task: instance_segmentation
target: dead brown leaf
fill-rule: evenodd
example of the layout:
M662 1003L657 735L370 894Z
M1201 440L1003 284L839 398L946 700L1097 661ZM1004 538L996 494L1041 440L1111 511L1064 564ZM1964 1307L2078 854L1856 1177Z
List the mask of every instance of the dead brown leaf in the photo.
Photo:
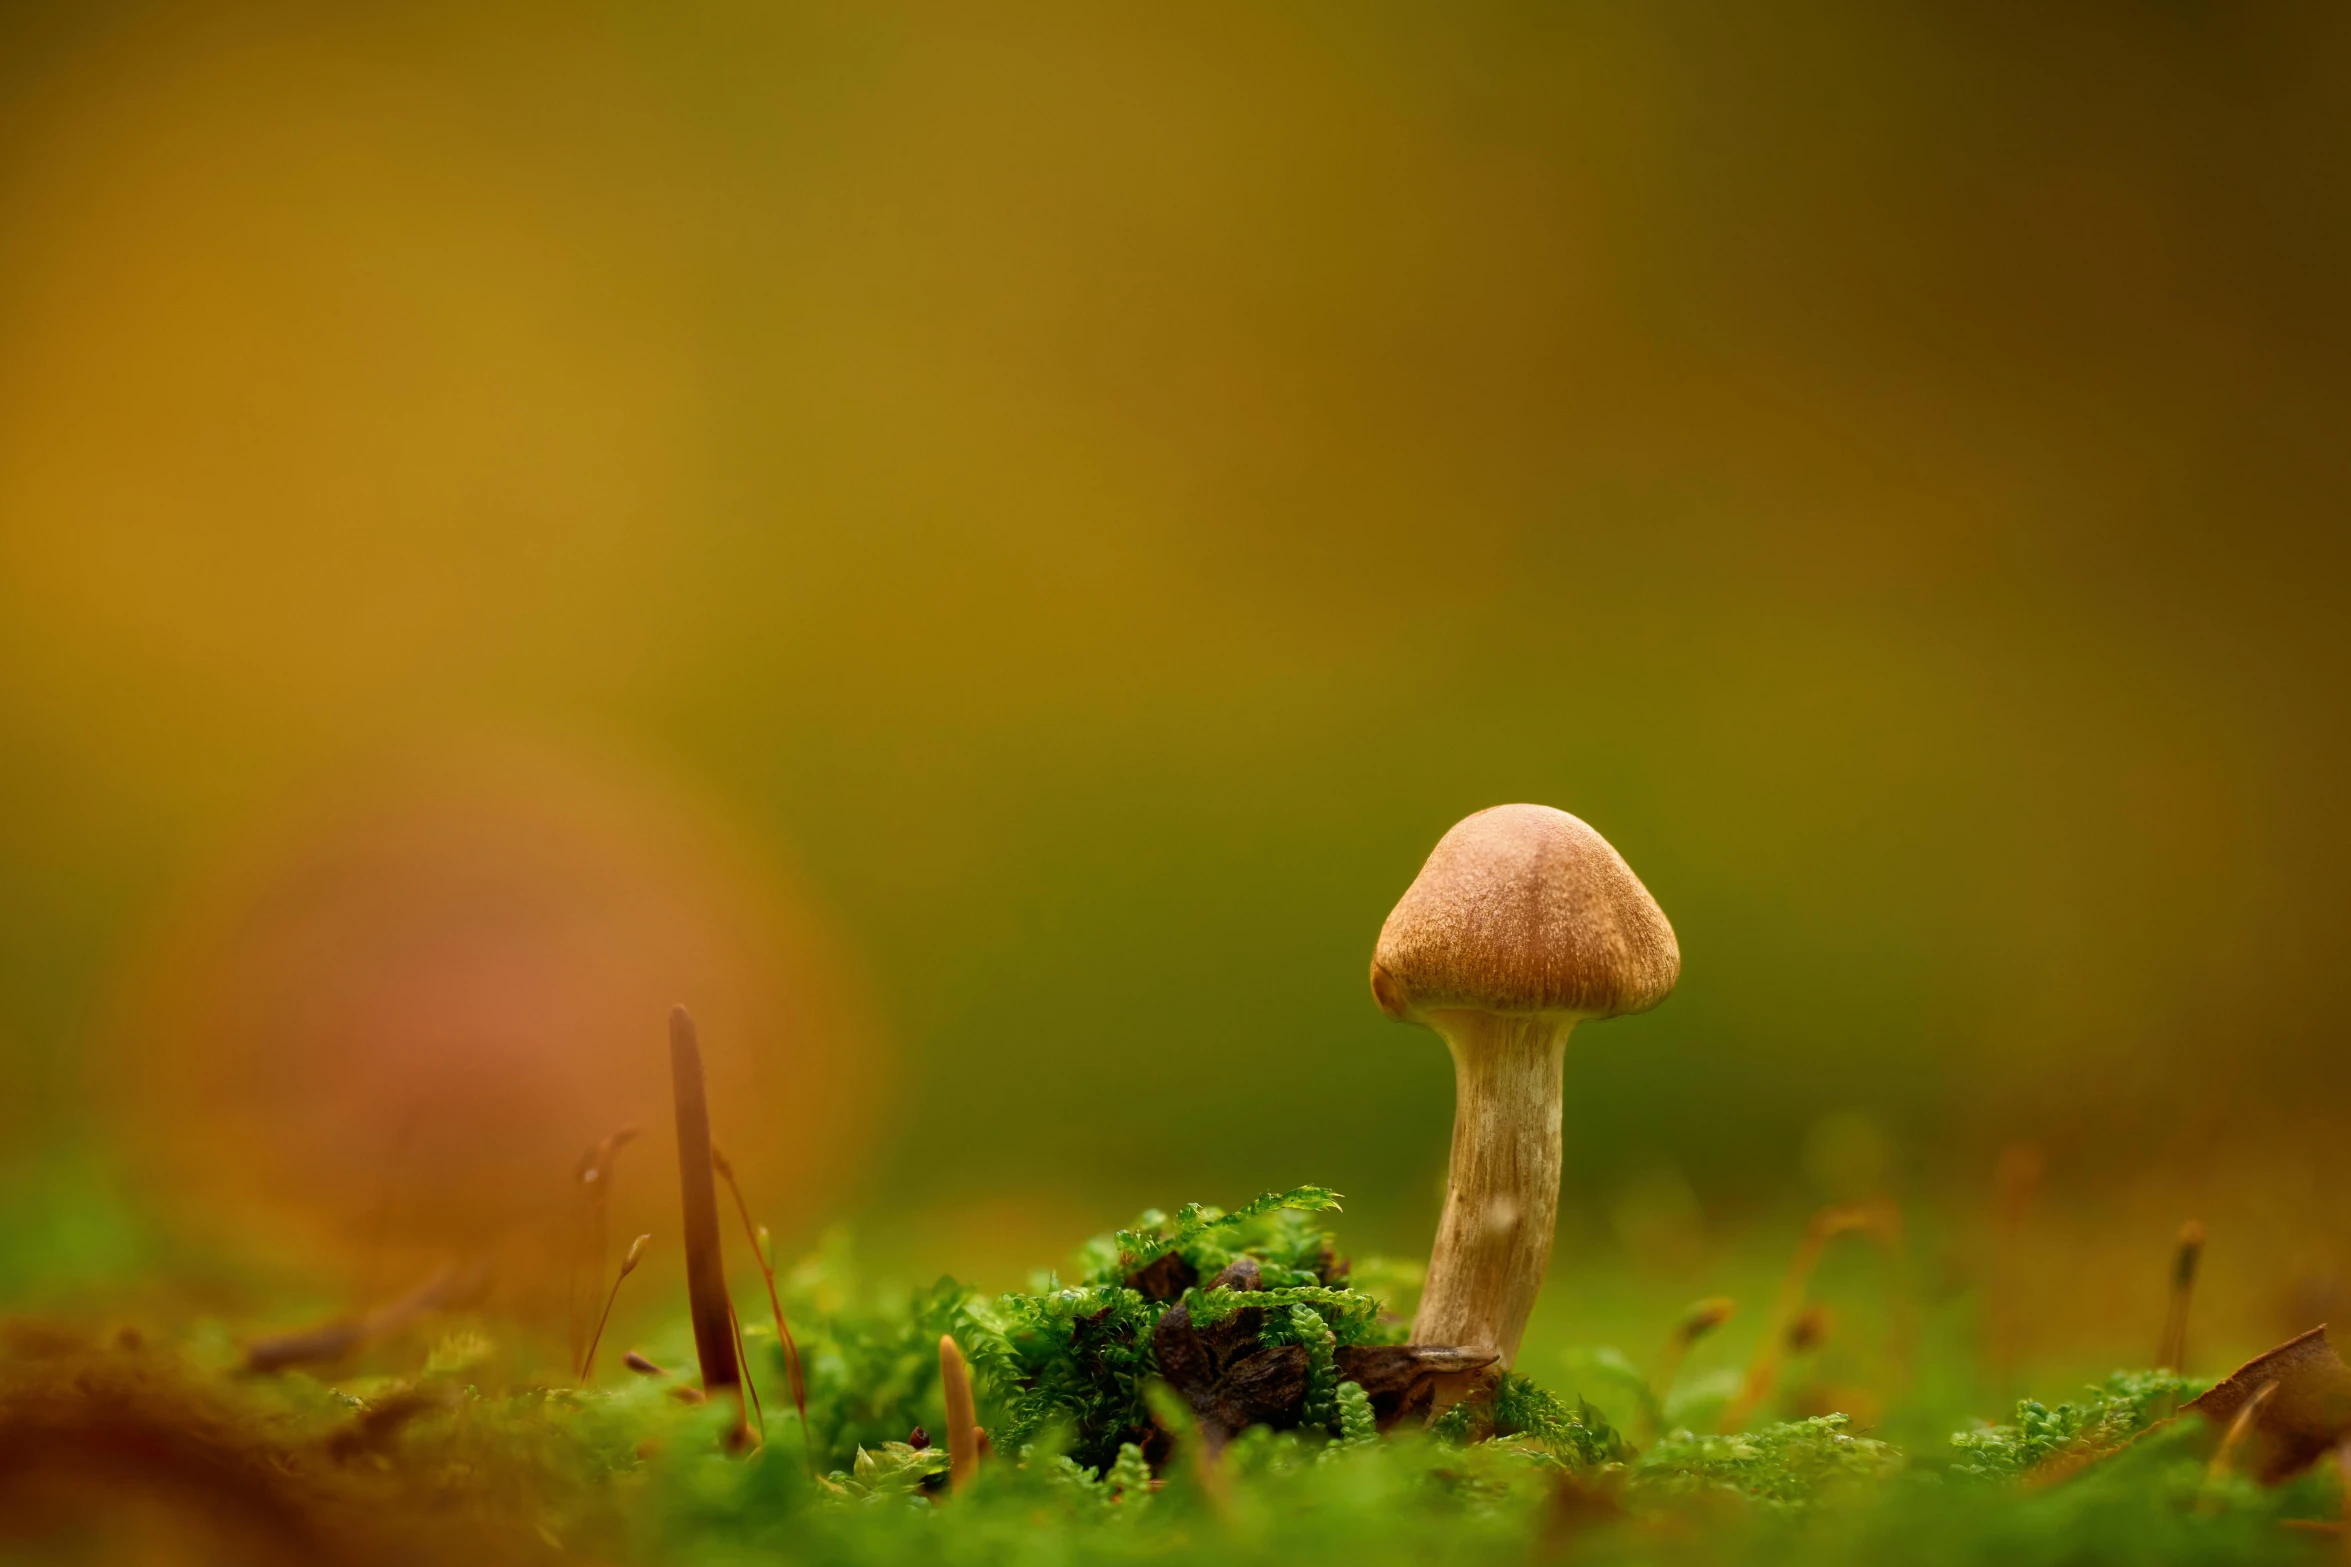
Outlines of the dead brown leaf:
M2351 1436L2351 1370L2330 1342L2323 1324L2251 1360L2182 1410L2200 1414L2224 1433L2250 1408L2253 1416L2242 1439L2248 1471L2264 1484L2276 1484L2305 1470Z

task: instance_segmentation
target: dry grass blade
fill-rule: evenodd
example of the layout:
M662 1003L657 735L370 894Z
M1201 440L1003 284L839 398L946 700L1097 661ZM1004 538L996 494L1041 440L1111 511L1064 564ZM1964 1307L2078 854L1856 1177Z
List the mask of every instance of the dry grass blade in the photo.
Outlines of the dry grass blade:
M2229 1424L2226 1432L2208 1462L2204 1478L2204 1493L2198 1504L2198 1511L2216 1514L2224 1506L2217 1487L2233 1469L2235 1457L2262 1409L2276 1393L2278 1384L2273 1381L2264 1383L2248 1397Z
M2273 1381L2262 1384L2242 1405L2208 1464L2207 1479L2216 1479L2228 1471L2236 1451L2243 1443L2260 1411L2277 1392L2278 1384Z
M724 1180L732 1194L764 1282L785 1362L788 1386L805 1435L807 1428L806 1390L801 1358L782 1307L771 1260L769 1236L764 1226L755 1225L730 1161L714 1144L713 1161L716 1172Z
M741 1388L741 1370L733 1339L716 1205L708 1106L703 1064L694 1022L683 1006L670 1013L670 1039L689 1306L705 1396L734 1394L737 1424L728 1441L738 1451L749 1444L749 1431Z
M651 1239L650 1234L641 1234L634 1240L614 1280L587 1346L578 1370L579 1382L584 1386L591 1382L593 1359L622 1281L634 1271Z
M744 1388L748 1394L757 1423L759 1440L764 1445L764 1413L756 1383L744 1345L738 1315L729 1299L729 1325L738 1362L742 1369Z
M942 1336L939 1345L939 1362L950 1458L950 1484L955 1491L965 1490L977 1476L979 1458L976 1409L966 1360L952 1336Z

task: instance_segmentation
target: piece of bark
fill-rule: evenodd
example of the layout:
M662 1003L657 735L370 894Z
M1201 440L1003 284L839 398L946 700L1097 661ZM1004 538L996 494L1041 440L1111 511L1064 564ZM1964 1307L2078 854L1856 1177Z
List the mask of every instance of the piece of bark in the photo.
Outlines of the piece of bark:
M1278 1428L1294 1427L1302 1416L1310 1357L1301 1345L1263 1345L1264 1308L1243 1306L1221 1321L1204 1328L1194 1327L1188 1302L1180 1302L1162 1314L1154 1330L1153 1348L1163 1377L1185 1399L1199 1421L1203 1442L1212 1455L1241 1430L1258 1423ZM1261 1289L1261 1271L1253 1258L1243 1257L1218 1274L1209 1289L1246 1293Z
M1124 1281L1127 1287L1138 1291L1151 1301L1165 1303L1180 1300L1185 1291L1198 1283L1198 1271L1178 1253L1169 1252L1129 1274Z
M1262 1289L1262 1269L1254 1257L1243 1255L1232 1262L1210 1281L1209 1289L1224 1289L1239 1292L1258 1291Z
M2305 1470L2351 1436L2351 1369L2331 1344L2323 1324L2253 1359L2200 1397L2183 1406L2183 1412L2198 1412L2224 1433L2266 1386L2275 1389L2256 1409L2247 1435L2249 1470L2262 1484L2274 1485Z
M1384 1431L1411 1414L1427 1412L1436 1379L1486 1370L1500 1358L1494 1351L1432 1345L1362 1345L1341 1347L1335 1352L1339 1379L1359 1384L1371 1401L1379 1429Z

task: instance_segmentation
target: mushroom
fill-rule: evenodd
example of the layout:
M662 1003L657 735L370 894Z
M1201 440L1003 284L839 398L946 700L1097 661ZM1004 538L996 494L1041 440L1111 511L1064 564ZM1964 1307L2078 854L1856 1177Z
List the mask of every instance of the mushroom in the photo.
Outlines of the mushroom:
M1597 832L1573 815L1540 805L1510 804L1475 813L1447 831L1382 928L1369 974L1374 998L1388 1016L1427 1025L1445 1039L1456 1066L1456 1104L1447 1194L1412 1341L1494 1350L1505 1368L1513 1360L1550 1257L1561 1174L1563 1054L1567 1037L1579 1022L1645 1011L1665 998L1679 975L1679 951L1670 923L1624 861ZM1463 1390L1440 1389L1440 1408Z

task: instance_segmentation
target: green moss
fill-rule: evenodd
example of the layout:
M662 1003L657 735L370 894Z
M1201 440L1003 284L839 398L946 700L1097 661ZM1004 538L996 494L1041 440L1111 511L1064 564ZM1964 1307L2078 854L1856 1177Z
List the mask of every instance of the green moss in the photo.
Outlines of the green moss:
M1951 1444L1967 1457L1953 1468L1956 1473L1987 1479L2017 1476L2062 1453L2098 1453L2121 1445L2203 1390L2204 1385L2166 1371L2118 1372L2088 1390L2086 1398L2050 1407L2030 1398L2018 1402L2015 1423L1988 1426L1952 1435Z
M1341 1275L1332 1234L1309 1216L1338 1210L1339 1198L1323 1187L1267 1194L1231 1212L1191 1203L1171 1217L1153 1210L1128 1228L1089 1242L1080 1250L1083 1284L1007 1294L969 1313L966 1331L956 1335L1001 1413L1000 1445L1015 1453L1049 1437L1080 1465L1105 1470L1127 1445L1147 1446L1156 1430L1142 1390L1160 1371L1152 1338L1161 1318L1180 1300L1198 1329L1223 1325L1244 1309L1264 1314L1263 1343L1301 1345L1309 1360L1304 1421L1321 1431L1335 1431L1338 1413L1335 1350L1379 1338L1380 1300L1332 1281ZM1246 1257L1266 1288L1246 1291L1197 1287ZM1180 1296L1157 1300L1130 1284L1157 1265L1164 1292L1182 1280Z
M731 1412L673 1397L681 1378L625 1376L593 1390L495 1385L504 1355L486 1325L454 1324L417 1349L414 1373L363 1378L239 1377L213 1332L152 1350L48 1341L0 1369L0 1420L43 1453L190 1450L254 1488L247 1500L296 1537L347 1541L360 1556L461 1562L564 1558L610 1562L924 1564L1055 1567L1078 1561L1440 1563L1565 1559L1596 1562L2138 1564L2312 1560L2310 1540L2283 1525L2336 1513L2341 1489L2326 1471L2271 1491L2208 1473L2200 1421L2160 1422L2192 1386L2167 1373L2121 1373L2069 1403L2022 1403L2014 1423L1961 1433L1949 1451L1912 1460L1833 1415L1725 1435L1676 1432L1637 1452L1593 1407L1511 1374L1485 1410L1379 1434L1371 1398L1340 1374L1339 1350L1392 1331L1382 1299L1352 1284L1319 1217L1336 1204L1311 1188L1224 1213L1193 1207L1090 1242L1078 1281L987 1298L949 1279L912 1291L873 1285L839 1236L787 1280L809 1374L809 1430L790 1414L772 1341L753 1337L754 1367L768 1393L768 1444L744 1458L722 1451ZM1243 1308L1263 1313L1253 1341L1304 1360L1297 1426L1241 1430L1215 1465L1203 1465L1195 1412L1159 1378L1151 1330L1177 1307L1229 1331ZM970 1491L948 1493L942 1444L914 1441L915 1426L941 1432L936 1340L949 1332L966 1348L996 1450ZM2013 1483L2060 1454L2112 1453L2057 1484ZM1269 1289L1209 1289L1216 1273L1246 1258ZM1148 1292L1126 1281L1172 1256ZM117 1486L138 1494L148 1477L126 1469Z

